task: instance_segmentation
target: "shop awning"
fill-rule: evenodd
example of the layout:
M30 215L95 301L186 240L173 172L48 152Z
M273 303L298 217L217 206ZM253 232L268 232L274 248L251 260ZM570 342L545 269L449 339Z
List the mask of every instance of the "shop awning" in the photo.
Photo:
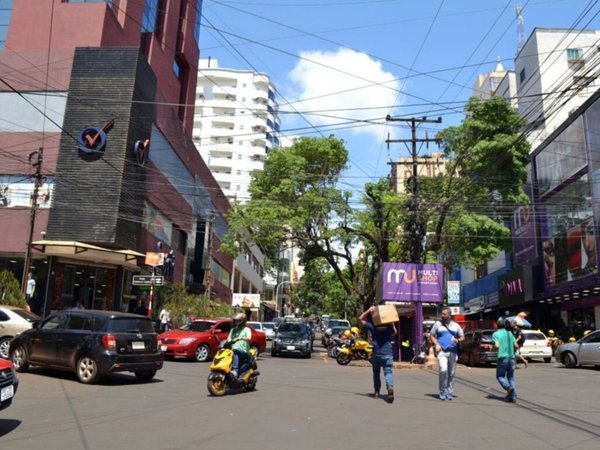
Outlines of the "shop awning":
M138 269L137 260L138 257L145 257L145 254L126 249L120 250L110 249L76 241L44 240L40 240L32 243L32 247L47 255L68 258L77 261L84 261L89 263L106 264L116 266L122 266L133 270Z

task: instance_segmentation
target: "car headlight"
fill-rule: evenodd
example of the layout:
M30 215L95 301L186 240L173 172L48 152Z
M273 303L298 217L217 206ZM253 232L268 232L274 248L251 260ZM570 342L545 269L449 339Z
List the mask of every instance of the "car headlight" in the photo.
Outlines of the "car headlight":
M187 338L185 338L180 340L179 343L181 345L186 345L196 341L198 339L191 337Z

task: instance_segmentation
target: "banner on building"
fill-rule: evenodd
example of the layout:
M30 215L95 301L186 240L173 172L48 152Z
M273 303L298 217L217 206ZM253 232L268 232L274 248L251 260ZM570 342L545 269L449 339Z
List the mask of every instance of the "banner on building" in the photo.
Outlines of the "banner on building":
M460 297L461 282L459 281L452 280L447 282L447 301L448 305L453 305L460 304L461 296Z
M381 274L382 296L383 301L429 302L434 303L441 303L443 300L443 267L441 264L423 264L401 263L394 263L384 262Z
M244 308L260 308L260 294L236 293L232 294L232 306L236 306Z

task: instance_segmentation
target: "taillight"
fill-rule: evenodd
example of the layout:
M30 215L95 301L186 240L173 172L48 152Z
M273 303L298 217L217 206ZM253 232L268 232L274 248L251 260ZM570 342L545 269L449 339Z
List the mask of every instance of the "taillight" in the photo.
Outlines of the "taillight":
M115 336L109 334L107 335L102 336L102 343L105 349L112 351L116 350L116 340Z
M489 344L481 344L480 346L480 350L485 351L491 351L491 345Z
M552 342L551 341L547 341L546 347L547 346L548 347L552 347Z

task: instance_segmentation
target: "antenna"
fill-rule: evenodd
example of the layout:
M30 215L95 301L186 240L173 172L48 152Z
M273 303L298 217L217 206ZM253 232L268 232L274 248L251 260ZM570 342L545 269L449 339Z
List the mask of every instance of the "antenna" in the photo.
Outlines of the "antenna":
M522 13L523 8L521 4L517 4L515 7L516 20L517 24L517 52L518 54L525 43L525 38L524 21Z

